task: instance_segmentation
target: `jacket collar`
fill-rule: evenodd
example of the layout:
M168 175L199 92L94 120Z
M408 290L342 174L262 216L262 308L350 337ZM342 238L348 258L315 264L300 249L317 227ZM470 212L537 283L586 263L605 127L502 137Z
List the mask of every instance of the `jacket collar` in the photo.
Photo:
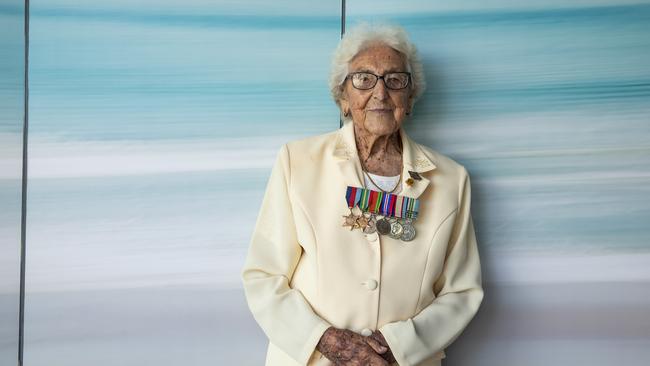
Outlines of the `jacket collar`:
M402 182L402 191L398 194L413 198L418 198L428 186L430 182L424 175L420 175L420 180L413 179L413 185L408 185L405 181L411 177L408 171L412 171L420 173L432 170L436 168L435 164L405 132L403 126L399 130L403 149L402 156L403 161ZM364 176L357 150L353 122L347 122L344 126L339 129L336 135L336 143L333 152L345 181L346 185L358 187L364 187Z

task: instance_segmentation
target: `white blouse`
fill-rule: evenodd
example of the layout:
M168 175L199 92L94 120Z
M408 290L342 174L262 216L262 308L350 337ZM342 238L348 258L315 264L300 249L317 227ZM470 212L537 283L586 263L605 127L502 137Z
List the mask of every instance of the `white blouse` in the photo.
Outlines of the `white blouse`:
M365 184L365 188L377 191L382 191L390 192L395 186L399 181L401 175L391 176L387 176L377 175L372 173L366 172L364 175ZM399 194L401 191L401 182L400 186L396 188L393 194ZM370 175L373 181L377 183L377 185L373 184L370 180L366 174Z

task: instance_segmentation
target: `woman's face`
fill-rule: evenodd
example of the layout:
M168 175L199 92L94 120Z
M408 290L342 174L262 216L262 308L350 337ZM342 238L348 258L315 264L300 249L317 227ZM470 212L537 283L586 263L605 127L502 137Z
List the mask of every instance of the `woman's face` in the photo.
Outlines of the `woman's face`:
M372 134L379 135L386 135L397 131L405 119L410 107L410 99L412 88L410 84L404 89L396 90L387 89L383 81L379 79L373 89L365 90L359 90L354 87L351 80L347 79L345 83L341 103L343 111L349 111L355 124ZM391 47L381 44L377 44L360 51L349 63L349 73L365 71L381 76L389 72L406 72L407 68L404 55Z

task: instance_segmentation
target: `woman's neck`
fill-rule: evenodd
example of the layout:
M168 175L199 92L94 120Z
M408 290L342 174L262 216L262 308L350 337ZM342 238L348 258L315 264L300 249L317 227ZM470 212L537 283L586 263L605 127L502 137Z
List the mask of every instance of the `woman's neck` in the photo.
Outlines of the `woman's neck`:
M391 176L399 175L402 169L402 145L399 130L386 135L376 135L360 128L355 123L354 131L357 149L362 165L365 171L378 175Z

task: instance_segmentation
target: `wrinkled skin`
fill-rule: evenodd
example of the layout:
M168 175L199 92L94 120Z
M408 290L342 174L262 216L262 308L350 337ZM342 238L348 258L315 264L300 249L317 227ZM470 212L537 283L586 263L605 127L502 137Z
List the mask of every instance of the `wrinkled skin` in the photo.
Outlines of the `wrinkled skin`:
M324 356L338 366L387 366L396 361L395 360L386 341L383 336L379 331L375 331L372 335L366 337L349 330L330 327L325 332L318 343L317 348Z
M399 90L389 90L380 79L372 90L359 90L354 88L349 78L343 86L343 97L339 100L343 113L352 117L354 125L356 144L362 166L365 170L376 174L388 176L398 175L402 169L402 148L399 130L405 121L412 108L413 103L412 86ZM403 72L407 70L406 58L403 54L384 44L379 43L360 51L349 63L349 72L365 71L383 75L388 72Z
M382 346L386 348L386 352L379 352L382 356L388 363L389 364L395 363L396 361L388 344L384 337L380 332L376 330L368 338L374 339L376 341Z

